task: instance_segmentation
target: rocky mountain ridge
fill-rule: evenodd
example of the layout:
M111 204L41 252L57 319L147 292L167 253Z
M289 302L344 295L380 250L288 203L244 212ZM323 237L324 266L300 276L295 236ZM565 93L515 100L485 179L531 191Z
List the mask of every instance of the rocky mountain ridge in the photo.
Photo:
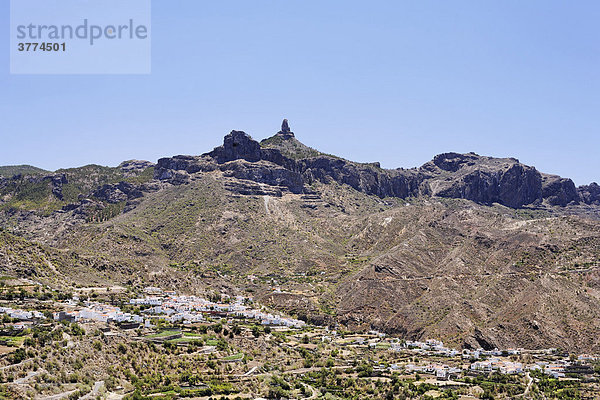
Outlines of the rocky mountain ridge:
M433 160L416 169L382 169L378 163L361 164L316 152L310 157L300 158L290 157L288 142L298 143L286 120L277 136L278 143L267 148L242 131L233 131L225 137L223 145L201 156L178 156L159 159L155 171L155 179L176 184L186 183L194 173L220 170L233 177L257 182L286 189L293 193L311 193L310 185L316 181L323 183L335 182L348 185L364 193L381 197L395 197L402 198L428 196L465 199L487 205L495 203L514 208L526 206L564 206L576 204L600 205L600 187L595 183L577 188L571 179L541 173L533 167L522 164L515 158L494 158L472 154L445 153L435 156Z
M311 185L316 182L345 184L363 193L384 198L435 197L467 199L485 205L496 203L513 208L549 206L587 205L600 206L600 187L597 183L576 187L571 179L539 172L535 167L525 165L513 158L493 158L470 153L465 154L449 153L439 154L419 168L405 169L382 169L378 163L358 163L321 153L299 142L285 120L280 131L274 136L259 143L243 131L233 131L224 137L224 144L200 156L177 156L161 158L156 165L147 161L132 160L124 162L116 168L122 178L96 187L91 186L89 193L79 193L78 203L90 197L113 203L140 198L145 191L156 190L156 183L184 184L189 182L195 174L220 170L227 176L270 186L269 192L280 194L285 192L311 194ZM0 191L18 187L21 180L35 185L47 183L53 195L59 200L63 200L62 187L69 183L69 169L52 173L29 175L17 174L11 177L0 176ZM153 167L155 183L125 181ZM68 209L72 209L75 203L69 202Z

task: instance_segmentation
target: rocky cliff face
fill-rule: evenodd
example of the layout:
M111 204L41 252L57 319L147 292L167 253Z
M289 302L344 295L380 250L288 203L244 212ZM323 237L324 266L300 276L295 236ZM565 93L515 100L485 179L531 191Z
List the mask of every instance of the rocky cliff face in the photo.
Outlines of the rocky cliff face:
M600 205L600 185L594 182L589 185L580 186L577 190L578 190L578 194L582 201L586 204Z
M223 145L216 148L211 152L198 157L182 156L160 159L155 170L155 178L170 181L176 184L182 183L181 173L193 174L197 172L206 172L218 169L225 172L229 176L287 188L291 193L310 193L306 186L317 180L323 183L336 182L348 185L362 192L383 197L405 197L418 195L418 174L412 171L396 170L384 170L373 164L359 164L331 156L324 155L296 160L285 155L276 148L264 148L243 131L233 131L225 137ZM293 134L287 138L293 141Z
M511 158L504 159L479 156L473 153L466 154L449 153L436 156L434 160L422 166L420 170L429 172L430 176L425 182L430 189L430 194L434 196L466 199L485 204L497 203L516 208L541 201L541 175L535 168L520 164L518 160Z
M159 160L155 173L155 178L177 184L189 182L191 174L219 169L232 177L285 188L293 193L309 192L307 186L316 181L324 183L335 182L348 185L364 193L381 197L391 197L432 196L467 199L482 204L498 203L513 208L518 208L528 205L564 206L577 203L594 204L600 200L596 184L577 189L571 180L551 175L542 174L533 167L522 164L517 159L484 157L473 153L465 154L451 153L441 154L419 168L408 170L400 169L392 170L380 168L378 164L362 164L323 154L311 149L297 141L285 119L281 131L271 138L259 143L242 131L233 131L225 137L223 145L199 157L179 156ZM299 158L299 154L308 156Z
M542 196L550 205L565 206L571 203L577 203L581 201L586 202L579 194L572 180L554 175L549 175L543 174L542 185Z

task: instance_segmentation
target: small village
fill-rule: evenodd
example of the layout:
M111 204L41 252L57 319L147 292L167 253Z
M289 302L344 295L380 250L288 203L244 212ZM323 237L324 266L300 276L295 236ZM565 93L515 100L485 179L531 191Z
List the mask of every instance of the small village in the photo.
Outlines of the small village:
M77 296L66 302L64 311L56 312L53 316L55 320L67 320L71 322L83 322L87 321L127 323L129 328L137 327L141 324L148 328L153 327L152 321L162 320L173 323L180 322L186 325L196 323L206 322L206 315L214 318L231 317L255 320L262 325L274 325L300 328L306 325L303 321L253 309L245 304L252 304L252 299L239 296L232 300L229 296L222 296L228 302L216 303L194 296L178 296L175 292L165 291L155 288L147 288L143 291L149 294L147 297L130 299L128 304L144 308L140 313L123 312L116 306L95 302L85 301L83 307L79 306L82 302Z
M276 312L258 304L250 297L221 295L211 300L146 286L136 297L120 299L120 304L76 295L60 301L27 299L2 302L0 309L3 325L1 338L3 380L22 390L30 386L46 372L26 371L28 351L22 352L44 331L51 333L65 332L58 336L65 350L75 350L84 345L82 340L78 345L76 337L94 336L92 347L100 348L99 339L104 343L129 343L132 349L141 346L161 346L174 354L197 355L197 362L212 365L215 361L222 365L201 379L206 382L185 393L219 393L208 377L217 375L231 385L231 393L237 393L242 398L269 398L263 381L268 378L275 379L274 371L297 382L301 390L309 389L307 397L288 389L289 398L311 398L318 390L328 392L327 386L310 386L315 374L332 373L339 379L356 381L354 385L368 390L370 383L400 381L409 384L406 390L418 391L428 387L421 395L444 398L452 392L462 399L490 398L491 389L486 386L486 378L500 381L489 385L509 385L508 394L520 392L523 397L535 388L536 382L560 382L559 387L596 390L600 368L600 355L570 354L554 349L453 349L436 339L418 340L405 340L376 331L360 332L344 331L342 327L316 326ZM136 386L124 383L110 387L103 383L104 398L125 398ZM243 397L244 386L250 382L251 389ZM170 398L187 397L176 391ZM196 396L207 400L211 396ZM367 379L360 387L361 378Z

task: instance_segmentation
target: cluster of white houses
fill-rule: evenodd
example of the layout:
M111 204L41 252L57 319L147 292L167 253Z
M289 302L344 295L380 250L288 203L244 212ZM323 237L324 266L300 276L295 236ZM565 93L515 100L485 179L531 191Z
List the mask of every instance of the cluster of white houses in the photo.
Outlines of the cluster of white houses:
M523 364L518 362L514 362L501 359L497 357L492 357L486 360L476 361L470 365L470 369L474 371L489 372L493 372L497 371L503 374L518 374L523 372Z
M29 328L34 325L34 321L38 321L46 319L43 313L36 311L30 311L18 309L14 309L9 307L0 307L0 315L5 315L9 317L14 319L18 319L19 321L12 324L12 328L16 330L21 330Z
M222 316L243 318L256 320L264 325L274 325L292 327L301 327L305 325L305 322L295 319L274 314L264 312L250 308L243 303L250 300L240 296L231 303L217 303L195 296L179 296L170 294L162 297L156 296L152 296L141 298L131 299L129 304L136 305L150 306L144 313L164 316L164 318L173 322L178 321L182 321L185 323L191 323L203 321L205 315Z
M409 373L416 373L430 374L435 376L439 379L448 379L453 377L457 377L466 372L475 373L484 373L484 374L496 372L509 375L522 373L536 370L555 378L563 378L570 372L588 373L593 372L588 365L581 363L598 360L597 357L589 355L580 355L576 361L565 358L557 361L538 361L533 364L525 365L519 362L515 362L497 357L492 357L488 359L476 361L467 366L463 366L464 369L437 363L430 363L419 365L409 363L403 366L400 364L392 364L389 370L404 370Z
M565 377L565 374L581 368L582 363L598 360L597 356L585 354L579 356L575 362L567 358L551 362L541 361L525 366L521 363L501 358L501 356L517 355L526 350L521 349L493 350L485 350L481 349L473 350L466 349L461 352L445 347L442 341L429 339L424 342L416 341L409 341L403 342L397 341L391 342L391 350L398 351L410 351L422 354L452 357L459 355L463 359L472 361L469 366L470 371L476 373L483 373L498 372L504 374L517 374L532 370L536 370L556 378ZM408 364L404 367L407 372L418 372L434 375L439 378L446 378L461 371L460 369L441 364L432 364L420 365ZM546 349L537 353L551 354L555 353L557 349ZM392 365L391 369L401 369L400 365Z
M12 318L21 320L26 321L24 320L30 321L34 319L45 319L45 316L41 312L37 311L30 311L15 309L8 307L0 307L0 314L4 314Z
M66 303L67 309L53 314L55 320L111 322L144 324L150 326L152 320L160 318L172 322L181 322L189 324L205 321L208 315L216 318L227 317L252 319L264 325L274 325L292 327L303 327L306 322L253 309L243 304L252 300L239 296L229 303L217 303L195 296L179 296L173 292L164 292L157 288L146 288L146 293L151 295L141 298L130 299L129 304L137 306L146 306L140 314L124 312L118 307L94 302L85 302L85 307L78 307L79 299L75 298Z
M416 341L396 342L391 344L391 349L397 351L405 350L410 349L418 353L441 355L449 357L453 357L461 353L458 350L445 347L442 341L437 340L433 339L428 339L424 342Z
M257 320L261 322L262 325L274 325L290 327L297 328L301 328L306 325L304 321L303 321L287 317L284 317L276 314L266 313L255 310L245 310L243 311L237 311L231 314L234 316Z
M224 296L224 302L213 302L197 296L180 296L173 292L167 292L157 288L146 288L146 297L130 299L129 305L141 306L142 311L133 313L122 311L119 307L95 302L86 302L82 305L77 297L66 302L64 310L54 313L54 319L76 322L94 321L107 323L114 322L138 326L143 323L149 328L152 320L161 319L189 324L204 321L208 318L240 318L253 320L260 324L298 328L305 326L305 322L295 319L254 309L250 306L252 299L239 296L234 299ZM408 372L416 372L433 375L440 379L448 379L463 373L483 373L498 372L504 374L518 374L533 370L537 370L556 378L564 377L566 374L589 367L589 362L597 360L597 356L584 354L573 360L566 358L556 361L539 361L525 366L521 363L510 360L507 356L533 352L521 349L493 350L458 350L446 347L442 341L431 339L424 341L402 341L391 338L384 339L387 335L374 331L364 335L358 335L352 343L376 348L389 346L391 351L410 351L418 354L461 358L467 362L460 368L437 363L418 365L410 363L403 366L396 364L389 367L393 370L404 369ZM12 324L15 329L24 329L46 318L42 312L0 307L0 314L20 321ZM339 335L325 327L325 334L321 340L330 342ZM556 349L536 350L537 354L556 354ZM342 345L349 342L341 340Z
M477 361L470 364L469 370L473 372L484 373L498 372L504 374L518 374L524 372L523 366L521 363L504 360L497 358L492 358L488 360ZM442 364L429 363L422 365L416 365L409 362L404 368L406 372L411 373L415 372L419 373L435 375L439 379L447 379L453 377L457 377L464 373L463 369ZM397 370L402 368L398 363L391 366L391 370Z
M99 322L117 322L121 323L125 322L138 323L144 323L144 318L138 315L121 311L119 307L93 302L87 302L85 307L79 308L75 308L59 312L55 312L53 316L55 320L66 320L74 322L96 321Z
M441 364L429 364L423 365L407 364L404 369L409 373L415 372L435 375L439 379L448 379L452 377L458 377L463 373L462 369ZM402 368L397 364L393 364L391 367L392 370L396 370Z
M472 359L477 360L486 357L497 357L503 355L517 355L521 353L521 349L513 349L501 350L497 349L491 350L477 349L475 350L465 349L461 351L444 346L444 342L434 339L428 339L424 342L418 341L393 342L391 345L392 350L400 351L408 349L414 352L429 355L438 355L450 357L461 355L463 359Z

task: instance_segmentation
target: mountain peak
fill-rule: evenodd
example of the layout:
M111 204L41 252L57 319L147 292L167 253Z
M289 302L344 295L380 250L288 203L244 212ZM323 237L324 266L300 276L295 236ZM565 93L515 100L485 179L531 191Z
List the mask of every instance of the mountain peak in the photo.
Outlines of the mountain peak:
M281 130L276 134L279 136L283 138L283 139L287 139L294 138L295 136L293 132L291 130L287 119L284 119L282 123Z
M323 154L316 150L305 145L296 139L294 134L290 129L288 120L284 119L281 126L281 130L273 136L261 141L260 145L262 148L279 150L283 155L292 159L299 159L319 156Z

